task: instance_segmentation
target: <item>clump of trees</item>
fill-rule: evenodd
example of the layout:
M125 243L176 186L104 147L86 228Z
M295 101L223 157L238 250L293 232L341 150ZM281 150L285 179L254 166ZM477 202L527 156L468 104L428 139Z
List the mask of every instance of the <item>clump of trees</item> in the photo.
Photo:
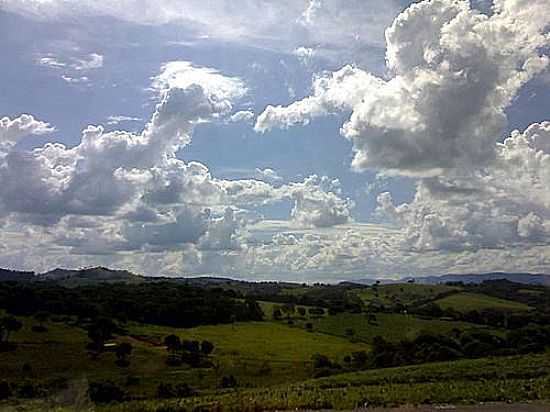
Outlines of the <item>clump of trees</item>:
M43 312L60 315L71 315L83 319L107 318L123 321L130 320L144 323L157 324L178 327L194 327L199 325L229 323L236 321L262 321L264 315L257 301L251 298L239 299L234 291L217 288L201 288L173 282L160 282L137 284L101 284L68 288L47 282L26 283L10 282L0 282L0 307L5 308L13 315L31 316Z
M117 359L116 363L118 366L125 367L129 366L130 363L129 358L131 354L133 351L133 347L131 343L127 342L123 342L118 345L117 346L115 352Z
M16 345L9 341L12 334L20 330L23 326L21 322L12 316L5 316L0 319L0 351L6 351L15 349Z
M425 332L421 333L415 339L396 342L390 342L379 336L374 338L371 351L366 359L362 358L360 363L355 363L354 367L360 369L368 367L374 368L398 366L440 361L446 361L464 358L476 358L490 356L500 356L543 352L548 347L550 340L550 326L543 327L536 325L531 325L526 327L510 331L505 338L480 330L461 331L456 328L452 333L444 335Z
M185 363L193 367L208 367L212 365L208 360L208 356L214 351L214 345L211 341L204 340L200 342L196 340L182 340L176 335L172 335L165 336L164 343L169 354L166 361L167 365L172 366L178 366Z

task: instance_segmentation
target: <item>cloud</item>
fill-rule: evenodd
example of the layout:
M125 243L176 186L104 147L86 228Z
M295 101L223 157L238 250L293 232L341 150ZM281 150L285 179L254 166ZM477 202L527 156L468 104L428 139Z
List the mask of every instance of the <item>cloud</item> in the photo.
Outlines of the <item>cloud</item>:
M330 58L351 60L356 49L383 46L383 31L402 7L399 0L381 1L373 0L344 0L304 1L282 0L275 2L268 0L244 0L237 2L226 0L215 0L206 7L200 0L187 0L184 7L176 0L124 0L113 2L86 0L68 0L32 1L4 0L3 9L34 18L56 20L72 17L106 16L136 24L159 25L170 24L182 26L190 34L191 40L206 38L250 45L291 54L295 48L307 43L319 45L319 54Z
M351 220L351 211L354 206L354 202L349 199L342 199L341 194L340 183L337 178L332 180L325 176L321 177L314 175L305 179L303 183L290 184L287 189L284 185L282 190L288 190L290 196L295 202L291 214L294 221L303 226L322 227L329 227L342 224L347 223Z
M254 112L249 110L244 110L246 111L239 111L230 116L230 122L240 122L251 123L254 117Z
M275 127L287 128L296 125L306 125L315 117L324 116L350 110L355 106L359 104L367 91L383 81L353 66L347 66L336 72L316 77L313 82L311 96L296 102L287 107L279 106L269 106L258 116L255 126L256 132L266 132Z
M107 118L107 124L110 125L118 125L119 123L128 122L141 122L143 119L137 117L121 115L114 116L112 115Z
M445 170L483 167L495 159L495 141L503 134L506 123L505 111L524 84L548 67L549 57L542 54L542 47L550 44L546 31L549 20L545 1L496 1L493 15L488 16L471 8L467 1L433 0L414 4L400 14L386 31L387 67L392 76L386 81L351 65L314 79L311 96L287 106L269 106L258 117L255 128L260 133L274 128L308 124L312 118L340 112L352 112L349 118L342 126L341 134L352 142L355 154L352 164L358 170L372 168L403 175L433 176Z
M516 131L502 143L495 144L496 159L490 166L476 174L423 180L419 183L415 198L412 202L395 206L389 193L383 193L378 196L379 211L388 217L404 231L405 235L402 247L413 250L447 250L452 251L475 250L486 248L515 248L537 243L546 244L550 241L550 191L545 183L550 177L550 122L531 125L524 133Z
M294 49L293 53L298 59L302 64L306 66L310 64L311 61L315 55L315 51L313 48L301 46Z
M5 150L7 146L13 146L22 138L29 135L40 135L53 132L56 129L48 123L36 119L31 115L23 114L17 118L11 119L8 117L4 117L0 119L0 151Z
M97 69L103 67L104 57L101 55L96 53L92 53L82 59L75 59L74 63L70 66L75 70L80 71L85 71Z
M262 169L258 168L255 169L256 177L260 180L262 180L271 183L279 183L283 181L283 178L276 173L273 169L269 168Z
M123 130L106 131L102 125L90 125L83 130L79 144L69 148L59 143L49 143L31 150L17 150L15 144L23 135L53 132L52 126L27 114L15 119L3 118L0 123L0 220L4 233L0 242L5 244L14 260L20 263L36 259L36 255L25 257L14 251L22 246L13 234L24 228L28 233L28 242L39 251L48 246L51 255L69 254L79 259L68 258L66 262L83 262L95 257L111 263L122 261L119 255L144 253L165 255L184 250L198 258L197 267L207 268L210 261L219 262L217 255L236 253L246 249L246 226L263 218L254 208L293 201L292 219L301 226L332 226L350 220L351 201L341 198L338 182L312 176L304 181L282 185L276 173L270 169L258 170L269 183L253 179L227 180L214 178L205 164L180 160L175 154L190 143L196 126L206 122L218 122L223 125L232 116L233 108L248 91L240 78L226 76L214 69L194 66L186 62L171 62L162 66L152 85L158 100L152 115L141 131L135 133ZM133 118L112 117L117 122ZM280 184L276 187L271 184L276 181ZM52 257L48 262L58 261Z

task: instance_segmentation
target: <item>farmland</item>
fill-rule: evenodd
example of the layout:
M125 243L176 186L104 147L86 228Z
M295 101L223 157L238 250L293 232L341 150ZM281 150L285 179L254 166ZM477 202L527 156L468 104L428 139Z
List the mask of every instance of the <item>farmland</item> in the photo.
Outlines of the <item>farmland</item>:
M467 404L490 401L513 402L550 399L550 357L546 349L550 338L545 306L549 295L547 288L498 282L491 285L435 285L397 284L368 286L289 285L232 283L192 286L173 283L147 284L139 283L95 285L88 278L82 287L71 283L70 289L56 284L0 283L0 316L4 330L0 356L0 410L15 411L53 410L142 411L231 411L297 409L350 409L360 406L379 407L444 403ZM116 299L134 294L144 297L130 309L119 305ZM31 305L21 306L12 296L24 296ZM227 313L218 312L226 305Z

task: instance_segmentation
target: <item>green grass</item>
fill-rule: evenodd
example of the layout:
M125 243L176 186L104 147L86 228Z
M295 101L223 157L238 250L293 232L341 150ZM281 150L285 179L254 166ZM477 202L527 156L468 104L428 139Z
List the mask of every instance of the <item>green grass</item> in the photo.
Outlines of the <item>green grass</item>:
M389 405L427 403L468 403L484 401L514 401L536 399L550 399L550 354L532 355L446 362L341 374L319 379L312 379L311 354L321 353L341 363L344 356L356 350L368 350L368 345L354 342L342 337L346 328L354 327L357 337L368 341L378 334L390 340L413 336L424 328L441 334L455 327L470 328L470 324L433 320L421 320L410 316L391 314L377 314L379 325L368 325L365 314L342 314L313 320L315 332L307 332L296 325L291 327L282 322L262 322L209 326L185 329L130 323L126 326L130 335L116 339L131 341L134 346L130 368L115 367L113 354L105 353L97 360L92 360L83 349L88 340L84 329L59 323L47 323L48 333L32 332L33 319L21 318L25 327L13 336L18 345L16 352L0 353L0 379L45 382L61 377L73 379L72 388L82 382L98 380L111 380L120 385L132 396L154 397L159 382L186 383L201 392L198 397L176 400L145 400L94 408L97 412L184 411L203 410L232 411L315 409L352 409L367 402L371 405ZM166 353L161 340L172 332L184 339L210 340L216 347L211 360L221 368L193 369L186 367L169 367L165 365ZM79 408L63 408L51 400L47 401L13 401L0 403L0 410L34 411L45 410L71 411ZM233 374L239 383L238 389L217 389L220 376ZM127 376L140 377L139 384L124 386ZM23 363L29 363L33 370L25 375L22 371Z
M314 306L300 305L295 305L295 313L291 314L289 317L294 320L297 319L311 319L319 317L318 315L311 316L309 313L309 309L314 308ZM273 311L275 307L281 307L285 304L280 303L265 301L258 301L261 308L265 315L265 320L273 320ZM306 309L306 313L303 317L299 314L297 310L300 306ZM325 315L322 316L327 316L328 311L325 307ZM286 319L288 314L283 313L283 317Z
M380 313L376 314L376 323L369 324L367 314L354 314L344 313L318 319L310 320L313 325L313 330L337 336L347 336L347 329L353 329L354 333L353 338L362 341L371 342L374 337L381 336L390 341L398 341L404 339L413 339L422 331L429 331L434 333L445 334L456 328L462 330L477 328L482 328L481 326L464 322L438 320L434 319L421 319L411 315L391 314ZM304 322L296 323L301 326Z
M367 304L371 302L375 302L387 305L398 302L405 305L409 305L421 300L434 299L443 293L454 291L461 291L459 287L444 285L433 285L411 284L396 284L380 285L366 289L358 289L355 293Z
M152 412L160 409L178 411L190 410L201 405L205 410L228 411L279 410L312 409L351 409L367 404L371 406L387 406L404 404L445 403L455 403L464 404L493 401L512 402L550 398L550 355L538 355L454 361L396 368L391 368L344 374L293 384L253 390L233 390L220 393L212 393L199 397L175 401L155 402L135 402L104 408L110 412Z
M221 363L224 375L233 374L243 385L268 385L290 380L295 381L311 376L312 371L310 362L312 354L321 353L341 363L344 356L354 351L368 349L367 344L353 343L346 339L319 333L308 332L299 328L292 328L283 323L265 322L251 322L228 325L204 326L186 330L147 325L131 325L128 331L132 334L147 336L160 343L166 334L175 333L183 339L209 340L215 344L214 358ZM270 373L261 372L267 368Z
M523 303L501 299L481 294L469 293L458 293L436 301L436 302L441 308L446 309L451 308L455 310L464 312L468 311L477 310L492 309L514 311L523 311L528 310L531 308Z
M307 331L272 322L240 323L229 325L206 326L189 329L181 329L132 323L127 325L129 336L117 337L116 341L130 341L134 348L128 368L122 368L115 365L116 356L112 353L104 353L97 359L92 359L85 348L89 340L85 331L80 328L59 323L47 323L48 333L31 332L31 326L36 323L31 319L21 318L25 327L13 336L12 341L18 345L16 351L0 353L0 380L7 380L14 383L30 380L48 385L59 379L85 378L89 381L111 380L121 385L125 384L128 376L139 377L140 383L126 388L131 395L153 396L160 382L185 383L199 390L216 388L223 375L234 375L241 386L256 387L303 380L312 376L311 355L321 353L340 363L345 355L355 351L368 349L367 344L353 343L346 339ZM162 344L163 338L173 333L184 339L210 340L216 348L209 359L220 368L190 368L186 365L171 367L166 365L167 352ZM31 371L23 372L25 363L31 365Z

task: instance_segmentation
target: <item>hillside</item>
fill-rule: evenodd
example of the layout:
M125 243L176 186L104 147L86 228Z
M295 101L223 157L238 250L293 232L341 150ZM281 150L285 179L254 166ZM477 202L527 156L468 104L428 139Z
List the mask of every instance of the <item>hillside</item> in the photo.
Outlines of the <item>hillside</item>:
M73 271L55 270L23 282L0 282L0 410L8 406L21 411L48 410L149 411L227 411L349 408L365 405L380 406L423 403L550 400L549 344L550 340L550 287L499 280L449 285L416 283L315 285L267 282L254 283L220 278L179 279L143 278L126 271L115 271L100 267Z

